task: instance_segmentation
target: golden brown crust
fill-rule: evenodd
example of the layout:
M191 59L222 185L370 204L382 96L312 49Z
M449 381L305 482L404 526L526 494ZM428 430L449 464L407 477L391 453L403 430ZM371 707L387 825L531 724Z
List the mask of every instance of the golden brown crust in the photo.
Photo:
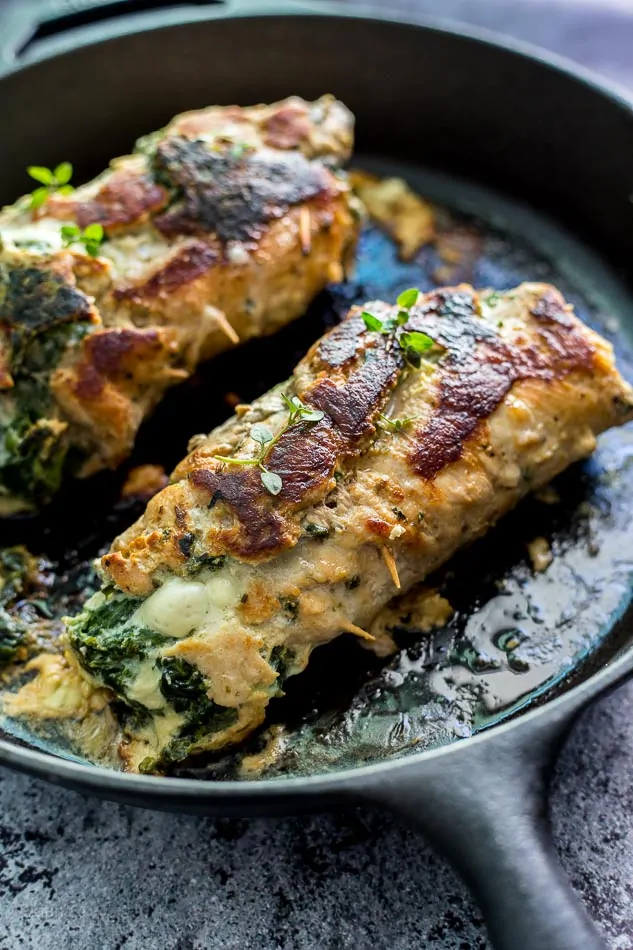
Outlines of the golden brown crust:
M305 109L299 104L288 104L270 115L262 122L263 137L266 144L272 148L279 149L297 148L310 132L310 120Z
M83 340L78 359L56 370L51 379L51 389L59 405L75 426L77 443L89 446L94 445L91 466L86 475L106 464L112 466L123 460L130 450L143 415L144 395L149 388L160 391L170 385L187 377L187 372L172 365L179 352L175 335L170 329L122 329L101 329Z
M434 209L428 202L412 191L404 179L394 178L382 179L365 171L355 170L350 173L351 184L372 219L380 224L395 240L400 250L400 255L403 260L412 260L421 248L435 239L437 235Z
M572 315L561 294L554 287L545 289L530 313L542 322L537 337L529 344L519 337L510 344L476 320L477 302L472 292L437 291L429 296L425 305L415 310L410 321L411 328L426 333L447 349L443 363L444 369L439 386L435 411L422 429L416 432L410 456L414 471L428 479L461 456L464 445L499 404L515 382L525 379L558 380L573 370L584 369L591 373L596 349L584 329Z
M282 150L297 149L311 157L316 157L339 164L341 160L346 161L352 154L353 136L347 111L343 105L327 94L312 103L295 96L276 103L245 107L236 106L216 107L185 113L175 118L165 129L166 134L180 135L192 139L203 137L219 137L232 144L262 144L270 148Z
M137 465L129 471L121 491L121 499L142 499L146 501L159 491L166 487L169 481L163 466L152 464Z

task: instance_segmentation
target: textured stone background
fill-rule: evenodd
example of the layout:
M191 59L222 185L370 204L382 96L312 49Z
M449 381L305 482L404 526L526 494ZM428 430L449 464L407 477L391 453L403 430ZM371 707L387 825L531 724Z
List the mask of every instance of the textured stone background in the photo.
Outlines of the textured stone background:
M381 812L365 810L343 814L271 821L215 821L151 813L93 800L0 770L0 950L257 950L420 950L484 950L488 947L479 913L450 869L417 838ZM574 884L614 950L633 950L633 682L599 703L577 725L559 760L550 802L556 847ZM633 9L621 0L599 3L546 0L396 0L393 6L451 16L499 29L563 52L633 86Z

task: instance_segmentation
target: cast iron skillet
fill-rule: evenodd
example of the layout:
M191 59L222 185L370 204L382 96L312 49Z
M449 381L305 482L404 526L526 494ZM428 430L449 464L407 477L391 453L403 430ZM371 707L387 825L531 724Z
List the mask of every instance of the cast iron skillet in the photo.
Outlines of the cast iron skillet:
M212 102L268 101L294 92L309 98L331 89L357 113L360 150L401 161L424 159L425 164L481 182L555 218L586 241L620 276L623 289L632 258L633 112L627 99L570 65L475 31L389 20L379 11L344 10L326 1L268 3L236 2L182 5L134 2L135 15L114 19L123 4L115 4L51 20L34 29L17 4L0 26L0 118L2 123L0 200L9 202L24 189L23 166L71 157L81 177L102 167L107 157L123 152L139 133L156 128L175 112ZM561 871L547 833L544 803L547 774L557 747L576 714L595 698L618 684L633 671L631 611L610 620L609 647L553 700L468 740L405 757L324 774L243 782L220 782L116 774L0 740L0 762L78 790L145 807L214 815L270 814L367 801L388 806L414 823L460 870L481 903L497 950L589 950L603 945Z

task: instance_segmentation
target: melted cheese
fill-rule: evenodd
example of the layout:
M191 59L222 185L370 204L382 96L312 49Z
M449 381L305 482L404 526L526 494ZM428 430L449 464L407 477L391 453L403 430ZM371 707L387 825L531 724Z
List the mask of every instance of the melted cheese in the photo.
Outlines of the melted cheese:
M188 635L203 622L209 606L209 598L205 585L196 581L186 581L179 578L173 578L168 581L147 599L138 612L138 620L163 635L179 639Z
M206 586L210 602L215 607L222 609L236 603L238 599L236 587L229 577L213 575L206 583Z
M95 686L72 659L56 654L40 654L29 662L24 669L28 672L35 671L37 675L23 686L17 693L7 695L4 700L4 711L13 718L36 717L40 719L78 719L87 716L90 712L99 711L107 705L108 699L107 690Z
M126 687L126 695L131 701L139 703L152 710L161 708L167 704L160 689L161 672L156 665L155 657L142 661L138 666L137 676Z
M136 621L166 636L179 639L192 634L203 626L206 632L214 633L229 618L240 599L240 591L234 580L226 572L222 575L211 574L203 581L190 581L175 577L169 580L146 600L136 613Z
M41 250L47 253L60 250L62 246L61 226L63 222L50 218L43 218L34 222L28 216L15 219L15 224L3 224L0 234L0 240L4 246L11 249L20 248L26 248L30 245L36 250Z

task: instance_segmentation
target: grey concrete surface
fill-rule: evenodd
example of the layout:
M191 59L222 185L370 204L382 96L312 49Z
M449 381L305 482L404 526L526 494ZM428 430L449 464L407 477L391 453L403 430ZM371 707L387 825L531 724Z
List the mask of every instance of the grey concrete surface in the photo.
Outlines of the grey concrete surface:
M369 810L281 820L208 820L158 814L97 801L0 770L0 950L362 950L484 950L488 947L480 914L451 870L420 840L386 814ZM632 683L604 699L578 722L560 757L551 794L552 826L561 860L613 950L633 950L633 687ZM394 0L394 5L469 20L550 46L633 86L633 20L624 1L571 3L567 0Z
M270 820L209 820L154 813L92 800L7 772L0 772L0 949L9 950L327 950L487 950L481 917L452 871L421 840L384 813L364 809L331 815ZM600 702L576 725L558 763L551 798L552 829L563 864L613 950L633 950L633 687L631 683Z

